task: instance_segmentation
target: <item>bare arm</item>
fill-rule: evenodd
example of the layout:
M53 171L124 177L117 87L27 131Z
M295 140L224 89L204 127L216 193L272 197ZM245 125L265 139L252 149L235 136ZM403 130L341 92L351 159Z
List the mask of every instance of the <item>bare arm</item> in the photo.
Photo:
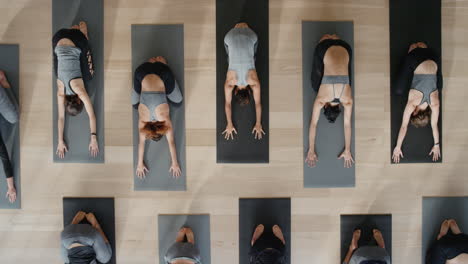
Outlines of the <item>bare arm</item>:
M138 150L138 163L137 161L138 166L144 166L144 158L145 144L146 138L144 133L140 132L139 133ZM139 131L144 127L144 123L140 118L138 125L139 123Z
M94 108L89 97L87 93L83 92L85 93L80 93L79 96L83 103L89 117L90 127L90 133L96 133L96 118L94 110Z
M312 110L312 115L310 123L309 132L309 151L314 151L315 153L315 142L317 125L320 117L320 111L323 106L316 97Z
M343 104L344 108L344 126L345 146L345 151L351 151L351 147L352 127L352 123L351 125L352 115L353 102L351 99L350 101Z
M166 137L168 142L171 159L172 163L174 164L178 164L177 153L175 142L174 133L172 123L170 119L165 120L166 124L169 128L167 132Z
M345 259L343 260L343 264L347 264L349 263L354 252L355 251L350 248L347 253Z
M256 81L254 85L252 85L253 95L255 103L256 117L256 123L257 125L261 125L262 108L261 101L261 92L260 85L259 81Z
M58 93L57 95L58 107L58 120L57 124L58 134L58 143L62 143L64 142L63 135L64 131L65 113L65 108L64 103L65 105L65 100L64 96Z
M439 138L439 134L438 123L440 108L439 103L435 103L431 105L432 112L431 117L431 124L434 142L434 144L438 144L440 139Z
M403 115L402 123L400 128L396 145L395 149L396 148L401 149L402 144L406 135L408 124L411 117L411 115L415 108L415 106L409 102L408 102L405 108Z
M227 123L228 126L232 126L232 109L231 105L232 99L232 94L234 87L234 86L229 84L227 80L224 87L225 95L225 112Z

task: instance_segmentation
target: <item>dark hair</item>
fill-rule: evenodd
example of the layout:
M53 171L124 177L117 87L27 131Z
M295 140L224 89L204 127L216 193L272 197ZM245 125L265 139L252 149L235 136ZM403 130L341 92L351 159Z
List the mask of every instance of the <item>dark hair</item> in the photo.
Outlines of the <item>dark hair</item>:
M249 84L243 89L239 89L238 86L235 86L234 89L234 93L236 96L238 101L241 106L248 105L250 102L250 95L252 90Z
M329 103L326 103L324 107L324 114L329 122L330 123L334 123L341 112L340 105L333 106Z
M411 115L410 120L410 122L414 127L419 128L427 126L429 124L432 111L430 107L428 107L424 110L421 110L416 113L415 115Z
M279 250L275 249L267 249L257 253L253 258L251 262L251 263L256 264L281 264L285 263L285 258L281 252Z
M79 99L78 95L66 95L65 98L65 105L66 111L69 115L74 116L75 116L82 112L84 105L80 98Z
M154 141L159 141L167 132L169 128L165 123L165 121L157 121L153 122L145 122L144 126L141 130L141 132L145 133L147 139L150 139Z

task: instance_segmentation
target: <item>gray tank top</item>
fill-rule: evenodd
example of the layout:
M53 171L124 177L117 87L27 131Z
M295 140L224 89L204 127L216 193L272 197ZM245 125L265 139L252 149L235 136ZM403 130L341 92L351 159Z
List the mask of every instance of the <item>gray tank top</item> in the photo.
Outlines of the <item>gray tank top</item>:
M255 56L257 45L258 40L257 36L255 32L249 28L232 28L226 35L224 39L225 46L228 57L229 64L228 69L236 72L237 76L237 81L239 86L244 86L248 85L247 80L247 75L249 71L255 69Z
M157 121L158 121L156 117L155 112L156 109L159 105L167 103L166 93L165 92L153 91L146 91L141 93L140 99L140 103L146 105L148 108L150 112L150 118L152 122Z
M420 105L426 102L430 105L431 105L431 101L430 96L433 92L437 90L437 75L433 74L415 74L412 81L412 89L419 91L423 94L423 97L420 103Z
M349 80L349 76L345 75L326 75L322 77L322 80L321 84L331 84L333 85L333 89L334 99L330 102L333 103L340 103L340 99L342 95L347 84L350 84ZM342 84L342 89L340 94L339 97L336 97L335 84Z
M80 59L81 50L79 48L71 46L56 46L55 51L57 56L58 64L57 76L59 80L63 82L65 87L65 95L75 95L75 93L72 89L70 85L70 81L78 78L82 78L82 74L81 70Z

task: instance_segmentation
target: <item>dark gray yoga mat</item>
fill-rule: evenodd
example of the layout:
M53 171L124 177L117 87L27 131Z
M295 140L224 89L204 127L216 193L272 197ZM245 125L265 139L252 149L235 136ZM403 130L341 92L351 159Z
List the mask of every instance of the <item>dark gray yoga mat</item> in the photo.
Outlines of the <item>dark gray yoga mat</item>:
M93 213L95 216L111 245L112 249L112 259L107 263L111 264L115 264L116 262L115 234L115 221L114 198L73 198L63 198L63 222L64 226L69 225L78 211L83 211L87 213ZM81 223L87 223L85 220Z
M343 111L334 124L330 124L324 115L323 110L318 123L315 144L315 149L318 156L318 161L316 167L311 168L304 162L303 168L304 172L304 188L355 187L355 165L350 168L344 168L344 163L343 159L336 159L344 149L344 138ZM309 147L309 129L313 104L317 93L312 89L311 82L312 63L315 49L321 37L325 34L336 34L350 45L354 51L353 21L332 21L328 22L322 21L303 21L302 25L303 89L303 161L305 160ZM352 135L351 148L354 159L356 159L355 152L355 130L354 128L355 112L353 108L352 125ZM354 79L354 68L352 58L351 86L354 97L355 92Z
M164 257L167 251L175 241L178 231L183 227L189 227L193 230L195 238L195 244L200 251L201 257L201 262L204 264L211 264L211 259L210 220L210 215L159 215L158 218L159 263L164 264Z
M239 201L239 264L249 264L249 254L251 241L254 230L259 224L263 224L265 228L270 230L276 223L281 228L286 242L286 263L290 263L291 241L291 202L290 198L241 198Z
M8 152L13 170L15 187L17 192L17 198L14 203L10 203L5 197L8 188L7 187L6 176L4 175L3 168L0 171L0 208L5 209L17 209L21 208L21 192L20 169L20 132L19 134L20 127L19 122L15 124L11 124L8 122L0 115L0 135L4 142ZM11 86L11 91L19 104L19 45L15 44L0 44L0 70L4 71ZM1 162L0 167L2 167Z
M269 0L257 0L253 1L243 0L216 0L216 67L217 71L216 76L216 111L217 127L216 131L217 147L217 163L269 163ZM224 37L238 22L246 22L249 26L258 36L258 45L255 64L261 87L262 119L262 127L266 134L261 140L256 140L252 132L256 120L254 101L252 97L249 105L245 106L241 106L237 103L237 99L233 95L232 106L232 119L238 133L234 135L234 140L226 140L222 134L226 127L224 84L228 67L227 56L224 44Z
M96 117L97 134L99 147L99 152L98 156L94 158L90 156L88 148L90 139L89 117L84 108L79 115L74 117L66 114L65 119L65 125L64 138L68 148L67 152L64 159L60 159L56 154L57 144L57 87L55 74L53 74L53 91L52 95L53 101L53 160L57 163L104 163L104 64L104 53L103 40L104 34L103 21L104 11L103 0L52 0L52 34L63 28L70 28L72 25L77 24L81 21L85 21L88 26L89 43L91 48L95 72L94 78L90 81L85 83L86 89L93 104L94 110Z
M377 245L373 237L372 229L379 229L382 233L387 251L391 258L392 254L392 215L388 215L341 215L341 227L340 231L341 237L341 260L344 260L345 257L349 248L354 230L361 229L361 237L358 244L360 247L368 245Z
M426 254L432 244L436 240L439 233L442 222L446 219L455 219L461 230L465 233L468 231L468 197L423 197L422 207L423 205L422 216L422 264L424 264Z
M139 139L138 120L138 111L132 108L133 114L133 142L134 168L133 172L134 178L134 190L142 191L147 190L186 190L186 176L187 170L186 166L185 133L185 102L183 101L179 104L169 103L171 119L174 129L174 133L178 159L182 172L180 178L174 179L169 172L171 162L169 149L166 137L157 142L147 140L145 150L145 163L149 171L144 180L140 180L135 173L138 160L138 143ZM172 25L132 25L131 35L132 41L132 73L134 73L135 69L150 58L156 56L162 56L166 58L169 66L173 72L181 90L182 95L184 95L184 27L181 23Z
M441 45L441 0L390 0L390 50L391 84L395 83L399 68L408 52L410 44L421 41L426 43L436 54L441 55L442 50ZM428 155L434 143L431 126L430 125L423 128L416 128L409 125L405 139L402 146L402 150L404 157L399 163L434 163L431 156ZM407 102L407 96L398 96L391 92L391 129L390 160L396 144L405 106ZM438 125L440 134L439 140L442 156L442 93L439 93L440 103L440 113ZM443 156L437 161L442 162Z

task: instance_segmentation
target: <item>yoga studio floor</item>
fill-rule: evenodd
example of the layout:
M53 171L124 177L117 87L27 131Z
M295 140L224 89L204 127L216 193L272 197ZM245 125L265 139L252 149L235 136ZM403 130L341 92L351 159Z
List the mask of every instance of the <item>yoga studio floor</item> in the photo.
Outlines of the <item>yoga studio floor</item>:
M105 0L104 36L105 88L105 164L57 164L52 162L52 96L51 17L51 0L0 0L0 43L20 43L21 155L22 210L0 210L0 263L60 263L59 236L62 227L62 197L115 197L117 263L157 263L158 256L157 233L158 214L208 213L211 217L211 245L212 263L239 264L238 225L238 197L292 197L291 263L340 263L340 214L393 214L393 263L421 263L422 196L468 195L466 151L468 147L468 118L466 114L468 54L468 1L443 0L442 16L443 70L445 80L443 116L444 155L442 164L390 164L389 32L389 17L388 0L270 0L270 163L256 165L216 164L215 63L215 0ZM187 192L133 192L132 127L132 110L130 105L131 73L131 24L163 24L183 23L185 32L185 83L187 142ZM354 20L355 52L356 166L356 187L337 189L304 189L302 161L302 79L301 24L302 20Z

